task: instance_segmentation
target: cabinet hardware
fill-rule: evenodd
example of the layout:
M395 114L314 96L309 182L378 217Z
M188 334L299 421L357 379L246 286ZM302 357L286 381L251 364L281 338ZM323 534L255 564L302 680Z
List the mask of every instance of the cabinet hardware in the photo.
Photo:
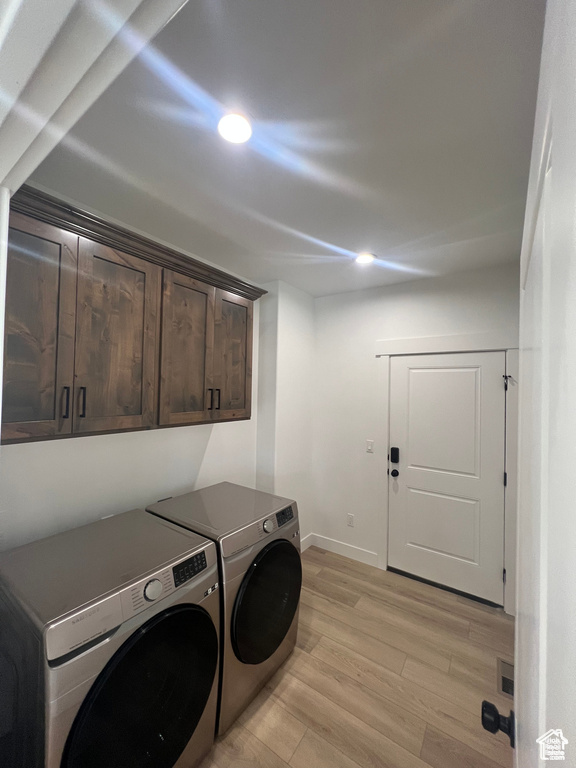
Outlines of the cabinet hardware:
M79 417L83 418L86 417L86 408L87 392L87 388L84 386L80 388L80 401L81 403Z
M64 419L69 419L70 399L70 387L68 386L63 387L64 403L64 407L62 417Z
M219 389L214 390L216 391L218 399L217 400L217 405L215 406L215 410L220 410L221 400L221 390Z
M209 406L208 404L207 410L211 410L213 409L214 401L214 392L213 388L210 388L206 391L208 391L210 399L209 402Z

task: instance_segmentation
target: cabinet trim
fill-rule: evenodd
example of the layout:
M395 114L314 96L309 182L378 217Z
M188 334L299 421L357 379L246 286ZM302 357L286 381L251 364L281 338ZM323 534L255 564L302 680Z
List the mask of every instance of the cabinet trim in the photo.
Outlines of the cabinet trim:
M178 272L251 300L259 299L266 291L230 275L225 272L168 248L131 231L115 225L95 215L57 199L29 186L24 185L11 197L11 210L34 218L105 245L144 259L161 267Z

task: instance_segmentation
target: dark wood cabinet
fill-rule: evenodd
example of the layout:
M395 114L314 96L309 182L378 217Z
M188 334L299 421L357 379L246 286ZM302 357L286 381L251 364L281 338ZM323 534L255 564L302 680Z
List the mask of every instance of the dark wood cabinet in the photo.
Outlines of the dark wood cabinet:
M13 213L10 219L6 296L2 440L16 440L28 437L36 438L70 434L72 430L72 412L74 349L74 326L76 295L77 236L53 226Z
M160 425L189 424L210 421L214 402L212 372L214 343L214 308L215 288L192 278L164 269L162 307L162 322L160 378Z
M165 269L163 287L160 398L160 425L188 424L250 418L251 399L252 304L250 300Z
M230 292L219 289L216 291L215 312L214 355L213 375L214 397L213 417L218 420L224 420L249 418L251 414L251 378L253 303Z
M73 420L74 432L80 433L132 429L151 427L155 422L155 387L157 367L157 331L158 327L161 271L157 266L135 257L81 237L79 243L75 357L75 378Z
M14 197L9 236L5 341L2 440L8 442L251 418L252 303L263 291L215 269L146 240L27 187Z

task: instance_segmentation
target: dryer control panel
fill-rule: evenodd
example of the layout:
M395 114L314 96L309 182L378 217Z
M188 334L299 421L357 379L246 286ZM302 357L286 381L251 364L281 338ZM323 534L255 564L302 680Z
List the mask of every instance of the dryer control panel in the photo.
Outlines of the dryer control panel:
M289 539L293 538L298 532L298 512L296 502L292 502L292 504L278 511L271 511L268 516L250 524L220 539L220 545L222 556L226 558L233 556L238 552L259 542L266 540L269 536L276 535Z
M279 527L283 526L294 518L294 514L293 511L292 506L290 506L276 513L276 518L278 526Z

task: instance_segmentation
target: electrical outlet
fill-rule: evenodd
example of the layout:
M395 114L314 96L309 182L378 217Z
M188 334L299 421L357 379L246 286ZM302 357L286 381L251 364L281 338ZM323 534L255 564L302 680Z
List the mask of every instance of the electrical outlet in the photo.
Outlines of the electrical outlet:
M354 527L354 514L350 513L348 513L347 516L347 525L350 527Z
M366 440L366 452L369 453L374 453L374 440L370 439Z

